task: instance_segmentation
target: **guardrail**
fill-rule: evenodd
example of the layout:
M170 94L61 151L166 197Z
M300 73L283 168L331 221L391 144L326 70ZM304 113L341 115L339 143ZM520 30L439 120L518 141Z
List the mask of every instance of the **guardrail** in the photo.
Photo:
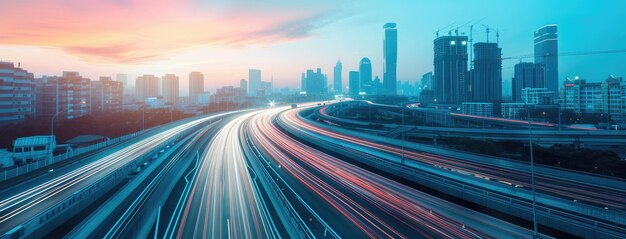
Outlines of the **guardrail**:
M7 180L53 164L63 161L70 158L100 149L135 137L139 135L144 133L146 131L139 131L112 139L84 147L81 147L66 153L55 156L44 160L40 160L16 167L7 169L0 173L0 183Z

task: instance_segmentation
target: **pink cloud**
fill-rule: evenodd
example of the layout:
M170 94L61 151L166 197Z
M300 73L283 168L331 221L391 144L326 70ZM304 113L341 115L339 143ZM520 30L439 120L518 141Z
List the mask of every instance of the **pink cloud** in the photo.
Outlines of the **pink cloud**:
M163 1L145 0L22 0L0 2L0 44L52 47L91 61L117 63L132 63L150 61L183 50L212 45L238 46L257 43L268 44L307 37L315 29L320 26L329 15L320 11L299 12L295 11L284 12L241 10L242 11L222 10L213 6L209 8L200 8L192 1L161 0Z

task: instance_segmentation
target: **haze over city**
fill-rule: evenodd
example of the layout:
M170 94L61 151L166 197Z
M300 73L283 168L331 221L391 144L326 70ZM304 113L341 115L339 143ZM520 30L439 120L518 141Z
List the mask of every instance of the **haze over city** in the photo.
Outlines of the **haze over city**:
M18 0L0 2L0 239L45 238L513 238L525 239L558 238L622 239L626 237L626 63L625 1L543 1L483 0L448 1L214 0Z
M432 69L432 42L439 28L441 36L468 22L479 22L474 30L474 41L485 41L486 35L482 23L500 31L500 44L504 58L533 54L533 31L539 27L551 23L559 24L559 52L573 52L624 49L625 32L613 25L623 21L622 9L626 8L624 1L609 1L599 4L589 1L405 1L235 1L161 1L157 4L142 0L88 1L2 1L0 5L3 13L0 17L0 49L2 60L18 62L36 75L59 75L61 70L79 71L82 75L93 79L105 75L113 76L117 73L128 73L131 79L144 74L163 75L169 73L185 76L192 71L202 71L207 77L206 86L211 89L224 85L236 85L240 79L246 78L248 68L263 68L263 80L269 80L273 75L275 87L297 87L300 72L304 69L320 67L328 72L337 60L341 58L345 69L357 69L361 57L368 57L372 60L373 74L382 78L381 28L385 22L396 22L398 26L398 80L413 82ZM561 78L579 75L591 81L602 81L608 74L625 75L623 55L599 55L584 57L561 57L559 68ZM513 77L513 66L518 60L503 61L503 80ZM181 95L187 95L187 79L181 80ZM466 25L458 31L467 35L469 31ZM495 41L495 32L491 31L491 41ZM343 79L348 79L348 72L344 71Z

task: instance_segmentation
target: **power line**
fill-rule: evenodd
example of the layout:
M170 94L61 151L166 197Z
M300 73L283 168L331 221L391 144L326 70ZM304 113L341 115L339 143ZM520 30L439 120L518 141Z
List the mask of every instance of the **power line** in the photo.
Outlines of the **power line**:
M611 54L622 53L626 53L626 49L619 49L615 50L611 50L591 51L584 51L568 52L560 53L556 55L547 55L544 57L557 56L575 56L590 55ZM536 56L533 54L528 54L524 55L509 57L505 57L499 58L502 60L518 59L521 60L527 58L533 58Z

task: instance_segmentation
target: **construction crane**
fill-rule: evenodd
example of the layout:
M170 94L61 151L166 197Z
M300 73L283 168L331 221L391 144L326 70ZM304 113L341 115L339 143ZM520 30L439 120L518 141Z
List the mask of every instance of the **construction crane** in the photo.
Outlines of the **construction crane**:
M448 29L456 23L457 22L454 22L444 27L438 29L432 34L434 34L437 36L435 37L439 37L439 31L441 31L445 29ZM450 30L449 33L450 35Z

